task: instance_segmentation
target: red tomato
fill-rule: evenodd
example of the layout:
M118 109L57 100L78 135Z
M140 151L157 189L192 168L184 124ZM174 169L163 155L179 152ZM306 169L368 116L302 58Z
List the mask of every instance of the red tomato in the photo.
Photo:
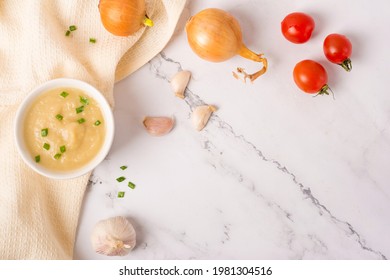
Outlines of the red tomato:
M351 71L352 67L350 57L352 53L352 44L346 36L339 34L329 34L325 39L323 45L323 50L328 60L333 63L341 65L346 71Z
M325 69L322 65L315 61L311 60L304 60L296 64L293 71L293 77L296 84L301 90L307 93L313 94L314 93L321 94L325 94L330 95L327 91L329 88L327 84L328 78L327 73Z
M315 22L314 22L313 18L304 13L296 12L290 14L285 17L281 23L281 27L282 33L286 39L294 43L299 44L307 42L310 38L315 26Z

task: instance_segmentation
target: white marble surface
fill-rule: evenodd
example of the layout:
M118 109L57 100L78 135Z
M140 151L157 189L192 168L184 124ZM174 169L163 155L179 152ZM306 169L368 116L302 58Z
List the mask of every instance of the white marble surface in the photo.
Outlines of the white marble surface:
M79 259L389 259L390 254L390 98L388 82L390 5L388 1L339 0L317 1L253 1L189 1L174 36L163 52L134 74L115 86L116 105L115 109L116 129L115 141L109 156L95 171L86 195L78 230L74 258ZM238 57L226 62L215 64L201 60L192 52L187 43L184 25L189 16L207 7L218 7L229 11L240 20L246 45L257 52L264 52L269 61L269 71L252 84L244 84L232 78L231 71L240 65L254 71L259 65ZM107 257L93 253L89 239L92 228L98 220L122 214L132 220L137 232L137 247L126 257ZM328 96L314 98L301 92L292 81L292 69L297 62L307 58L320 61L328 70L329 83L335 94L335 100ZM295 45L285 40L280 33L280 21L293 10L307 12L316 19L316 28L311 41L302 45ZM353 43L353 69L351 74L325 60L322 50L322 43L327 34L336 32L346 34ZM146 115L173 115L177 123L172 132L164 137L150 137L143 128L142 121ZM205 103L216 105L219 109L203 131L197 133L192 126L190 116L194 106ZM170 78L180 69L187 69L194 73L184 100L174 97L169 84ZM114 179L123 175L136 184L136 189L130 190L125 183L119 183ZM126 191L124 198L117 198L117 191ZM119 170L121 165L128 165L127 171Z

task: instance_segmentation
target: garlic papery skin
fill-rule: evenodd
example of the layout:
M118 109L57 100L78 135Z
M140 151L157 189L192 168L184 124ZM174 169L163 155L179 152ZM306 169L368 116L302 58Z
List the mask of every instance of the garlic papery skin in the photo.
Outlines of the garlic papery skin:
M136 233L134 228L132 225L125 217L119 216L99 221L95 226L92 233L91 238L92 247L97 253L109 256L122 256L126 255L135 247L136 243Z
M170 81L173 90L176 96L183 99L185 98L184 93L187 86L189 82L191 76L191 72L187 71L188 70L184 70L179 72L171 79L171 83Z
M144 118L143 123L144 126L146 130L150 135L157 136L161 136L165 135L171 131L174 125L174 118L172 117L152 117L148 116Z
M192 122L196 130L201 131L206 125L211 116L211 114L217 110L218 109L214 106L210 105L202 105L195 108L192 114Z

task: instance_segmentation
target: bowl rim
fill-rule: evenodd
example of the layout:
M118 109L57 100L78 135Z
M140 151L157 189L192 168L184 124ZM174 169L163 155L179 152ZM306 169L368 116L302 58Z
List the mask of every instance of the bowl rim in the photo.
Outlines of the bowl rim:
M86 174L98 166L105 158L109 152L113 142L115 129L113 112L108 102L102 93L96 88L90 84L81 80L70 78L56 78L39 85L29 92L17 109L14 122L14 137L18 152L27 165L36 172L46 177L54 179L72 179ZM85 165L77 169L68 171L57 171L48 169L36 163L31 156L25 144L23 132L24 122L27 112L34 100L42 94L52 89L59 88L62 87L76 88L85 91L85 93L95 99L99 105L104 117L106 130L105 139L99 152Z

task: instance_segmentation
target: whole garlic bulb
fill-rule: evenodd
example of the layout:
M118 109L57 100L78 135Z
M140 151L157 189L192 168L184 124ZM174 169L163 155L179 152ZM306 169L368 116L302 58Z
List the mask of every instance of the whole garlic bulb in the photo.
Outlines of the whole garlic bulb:
M135 247L136 241L136 233L132 225L125 217L118 216L107 219L99 221L95 226L92 233L91 238L92 246L97 253L102 254L109 256L122 256L126 255Z

